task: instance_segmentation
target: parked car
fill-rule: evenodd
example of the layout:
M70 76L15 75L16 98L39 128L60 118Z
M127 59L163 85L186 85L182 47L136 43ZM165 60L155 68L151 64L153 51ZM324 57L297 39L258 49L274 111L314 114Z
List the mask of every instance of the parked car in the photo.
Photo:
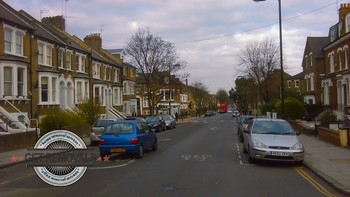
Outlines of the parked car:
M248 123L248 121L256 117L252 115L244 115L240 117L237 122L237 136L240 142L243 142L244 141L243 134L243 129L247 129Z
M163 115L163 118L165 122L167 130L168 129L176 128L176 122L175 118L171 115Z
M100 153L101 157L102 157L116 153L127 153L136 154L137 158L142 158L145 150L151 149L155 152L158 148L157 137L154 129L144 122L136 120L125 120L111 123L106 126L104 131L101 136L99 148Z
M100 140L100 137L103 131L104 131L104 127L108 124L118 121L120 119L97 119L92 126L90 134L90 144L93 145L98 145Z
M155 132L159 132L167 130L166 129L166 124L162 116L163 115L155 115L153 116L147 116L145 119L148 124L149 125L157 131Z
M128 116L124 119L127 120L136 120L147 123L148 122L144 119L146 118L135 116Z
M207 110L205 114L205 117L209 117L215 115L215 111L213 110Z
M260 118L256 118L249 121L248 128L244 130L244 143L243 152L248 154L248 162L253 163L256 159L263 160L288 161L292 161L302 165L304 157L304 149L302 144L297 136L298 134L287 121L282 119Z

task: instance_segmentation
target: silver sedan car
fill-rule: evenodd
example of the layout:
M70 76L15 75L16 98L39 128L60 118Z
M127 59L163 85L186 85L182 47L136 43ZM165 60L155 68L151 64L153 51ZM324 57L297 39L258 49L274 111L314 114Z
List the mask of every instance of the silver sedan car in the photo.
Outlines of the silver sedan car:
M248 124L243 131L244 133L244 145L243 152L248 154L248 162L252 163L256 160L292 161L302 165L304 157L304 148L297 135L298 135L287 121L282 119L261 118L257 118L251 120Z

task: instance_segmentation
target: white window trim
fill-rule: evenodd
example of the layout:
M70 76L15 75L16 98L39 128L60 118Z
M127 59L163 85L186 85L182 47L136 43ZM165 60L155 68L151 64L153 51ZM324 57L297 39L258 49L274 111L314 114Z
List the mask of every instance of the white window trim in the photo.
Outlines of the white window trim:
M64 59L67 71L68 70L72 70L72 65L73 51L71 50L66 50L65 58ZM67 63L68 56L70 56L70 64Z
M64 55L65 49L64 48L60 48L58 49L57 60L58 62L57 63L59 68L63 69L64 67L64 63L65 65L64 61L65 63L65 53ZM60 63L59 61L59 57L58 59L60 52L62 52L62 59Z
M86 57L88 57L84 54L76 52L76 57L78 60L78 62L76 62L77 66L77 72L84 73L86 73Z
M26 35L26 31L17 28L3 23L3 29L10 29L12 32L11 39L11 51L5 51L5 47L3 45L4 49L4 53L7 54L8 54L21 57L25 57L24 54L24 36ZM22 45L21 52L20 54L16 53L16 32L20 32L22 35ZM5 39L3 36L3 40L5 41ZM5 37L5 34L3 30L4 35Z
M19 63L11 62L1 62L0 67L0 100L5 99L18 100L27 99L28 85L27 81L28 79L28 70L26 66ZM12 93L13 95L4 96L4 77L2 76L4 72L4 67L11 67L12 69ZM24 84L23 85L23 96L19 97L17 94L18 90L17 83L18 83L17 72L18 68L24 69L23 70L24 74L23 79Z
M43 59L42 61L44 62L39 62L39 57L38 59L39 52L37 56L38 60L38 64L44 66L52 67L53 63L53 55L54 45L50 43L45 42L40 40L38 40L38 46L37 50L39 51L39 45L43 46ZM51 50L51 62L48 63L47 61L48 50L46 49L50 48Z
M59 77L57 74L47 73L40 73L38 76L38 80L39 98L39 105L55 105L59 104ZM41 89L41 80L43 77L47 77L48 79L48 100L47 102L43 102L42 100ZM56 95L52 95L52 87L55 86L56 88ZM52 84L53 78L56 78L56 83L54 84ZM55 97L55 99L52 98Z
M89 96L89 88L86 88L86 85L90 86L89 85L89 80L83 79L75 79L75 86L74 90L75 104L79 104L84 102L84 101L88 100ZM78 85L79 81L81 84L81 100L78 100Z

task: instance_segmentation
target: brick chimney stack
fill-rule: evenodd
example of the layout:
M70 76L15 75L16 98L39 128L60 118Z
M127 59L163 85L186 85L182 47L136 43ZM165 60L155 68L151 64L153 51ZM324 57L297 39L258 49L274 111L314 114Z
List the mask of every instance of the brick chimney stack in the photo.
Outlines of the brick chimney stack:
M84 41L87 45L100 49L102 48L102 38L100 37L100 33L92 33L94 34L87 35L84 39Z
M46 17L42 18L42 21L44 24L51 25L63 31L65 31L65 20L63 16L56 16L52 17Z

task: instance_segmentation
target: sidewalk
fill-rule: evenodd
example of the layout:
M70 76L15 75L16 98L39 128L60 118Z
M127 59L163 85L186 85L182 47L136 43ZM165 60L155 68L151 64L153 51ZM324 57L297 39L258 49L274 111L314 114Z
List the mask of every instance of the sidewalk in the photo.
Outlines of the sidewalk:
M305 149L304 165L330 184L334 186L338 191L344 194L350 195L350 149L344 148L319 140L315 137L302 134L299 137L303 144Z
M311 170L317 174L326 181L330 184L334 186L338 191L344 194L350 195L350 149L339 147L323 141L319 140L314 137L301 134L299 137L304 145L305 151L304 165ZM27 152L26 148L17 150L0 153L0 169L20 163L24 161L24 157ZM183 120L179 119L176 124L180 124L192 122L196 118L188 118ZM89 145L89 138L82 139Z

